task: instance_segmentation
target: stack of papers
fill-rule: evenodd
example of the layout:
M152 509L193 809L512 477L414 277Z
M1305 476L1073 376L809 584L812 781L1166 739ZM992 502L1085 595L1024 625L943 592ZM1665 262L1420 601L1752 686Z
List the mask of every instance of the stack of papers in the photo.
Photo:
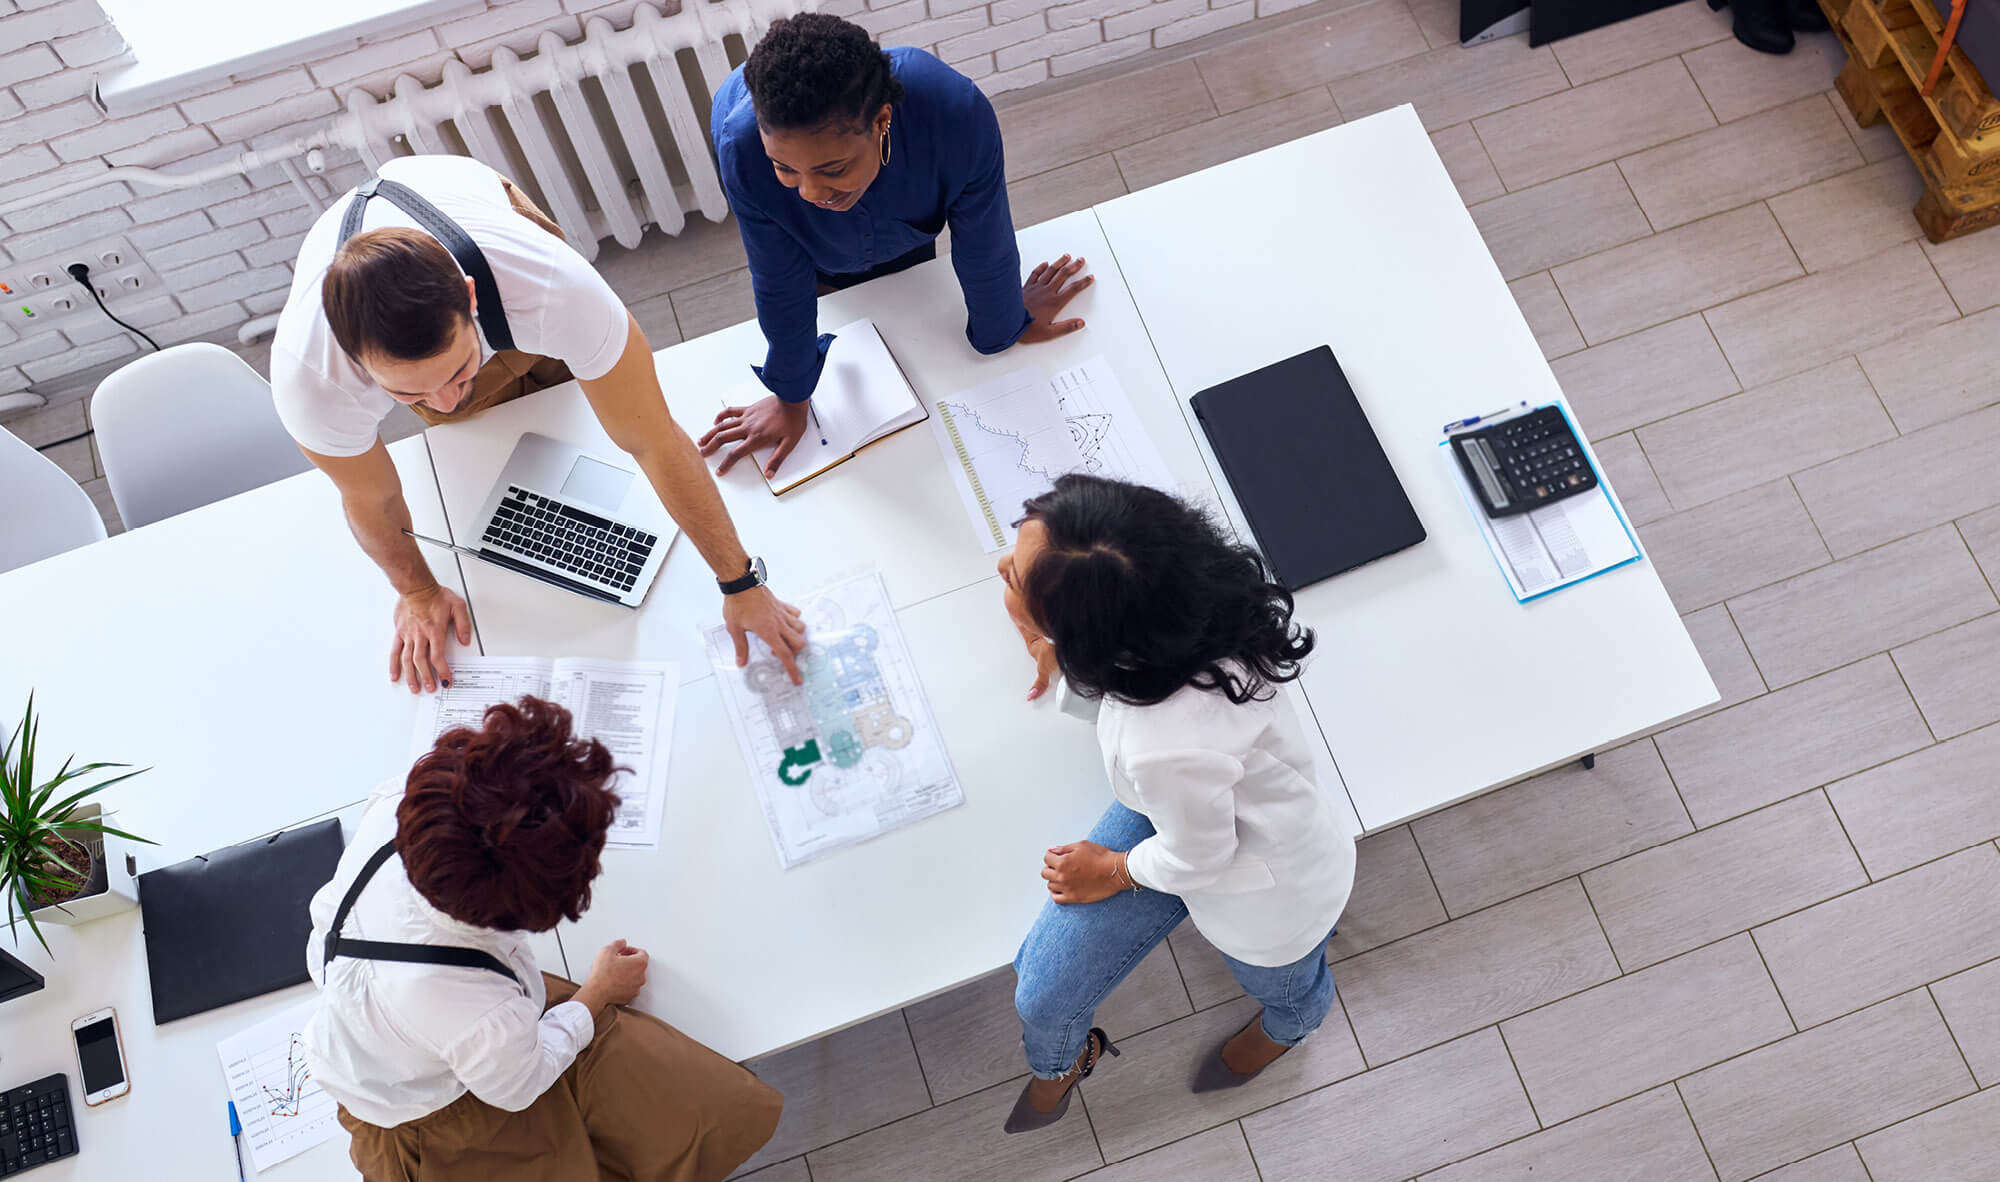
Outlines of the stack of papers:
M1524 602L1638 559L1638 545L1610 496L1600 472L1598 488L1529 512L1495 519L1485 513L1447 443L1440 442L1438 451L1516 599Z

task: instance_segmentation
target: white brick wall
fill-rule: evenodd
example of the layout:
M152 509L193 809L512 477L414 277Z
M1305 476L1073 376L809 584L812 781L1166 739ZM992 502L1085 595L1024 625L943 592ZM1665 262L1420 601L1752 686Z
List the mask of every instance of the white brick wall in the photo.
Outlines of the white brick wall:
M402 73L432 84L450 59L483 69L502 44L525 55L546 30L573 41L593 18L625 26L640 0L471 0L433 28L402 29L342 45L337 52L213 84L148 109L105 116L89 98L96 75L125 59L124 43L94 0L0 0L0 203L126 164L186 172L232 159L245 149L279 143L325 123L351 89L384 94ZM282 305L299 239L316 215L275 167L190 188L169 190L114 184L0 219L0 263L35 258L108 236L123 235L153 263L167 289L128 316L165 343L225 331ZM887 45L914 45L939 54L995 95L1163 48L1256 18L1312 0L822 0L821 9L855 19ZM93 319L69 332L22 339L0 324L0 394L115 361L137 347L129 336ZM346 189L363 174L354 156L336 154L318 184L326 194ZM651 0L669 13L698 0ZM179 0L197 20L200 0Z

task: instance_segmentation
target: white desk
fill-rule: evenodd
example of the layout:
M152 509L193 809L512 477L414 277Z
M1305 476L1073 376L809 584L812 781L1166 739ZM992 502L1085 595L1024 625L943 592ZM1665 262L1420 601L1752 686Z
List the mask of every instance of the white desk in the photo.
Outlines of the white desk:
M1524 400L1536 405L1562 399L1559 387L1411 107L1404 106L1116 199L1096 208L1193 436L1214 463L1185 403L1199 390L1320 345L1331 345L1429 534L1423 544L1302 591L1297 616L1319 633L1319 649L1301 681L1362 820L1369 829L1385 827L1603 748L1718 699L1714 686L1649 561L1642 561L1527 605L1515 603L1437 453L1441 424ZM1232 516L1242 517L1215 469Z

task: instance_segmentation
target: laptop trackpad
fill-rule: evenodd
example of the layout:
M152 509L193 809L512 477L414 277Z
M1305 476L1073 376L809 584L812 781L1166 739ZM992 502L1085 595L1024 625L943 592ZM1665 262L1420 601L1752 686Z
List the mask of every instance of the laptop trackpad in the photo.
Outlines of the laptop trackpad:
M559 491L562 496L598 506L607 510L616 510L621 504L633 478L633 473L585 456L578 456Z

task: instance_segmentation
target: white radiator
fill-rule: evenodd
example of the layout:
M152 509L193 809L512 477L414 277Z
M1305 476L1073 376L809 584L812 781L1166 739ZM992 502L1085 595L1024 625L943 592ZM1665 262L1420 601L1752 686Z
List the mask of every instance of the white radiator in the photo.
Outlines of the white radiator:
M553 32L544 32L531 56L524 58L504 46L496 50L490 68L476 73L457 61L446 63L440 83L428 87L408 74L396 79L387 99L352 91L325 139L357 150L371 171L400 154L431 153L470 154L535 194L585 258L594 258L599 240L608 236L628 248L638 245L646 223L678 234L691 208L718 222L728 212L709 146L707 117L712 97L731 72L731 39L740 58L776 18L817 6L815 0L682 0L678 11L666 16L651 4L638 7L628 28L615 28L601 16L587 21L583 41L569 45Z

